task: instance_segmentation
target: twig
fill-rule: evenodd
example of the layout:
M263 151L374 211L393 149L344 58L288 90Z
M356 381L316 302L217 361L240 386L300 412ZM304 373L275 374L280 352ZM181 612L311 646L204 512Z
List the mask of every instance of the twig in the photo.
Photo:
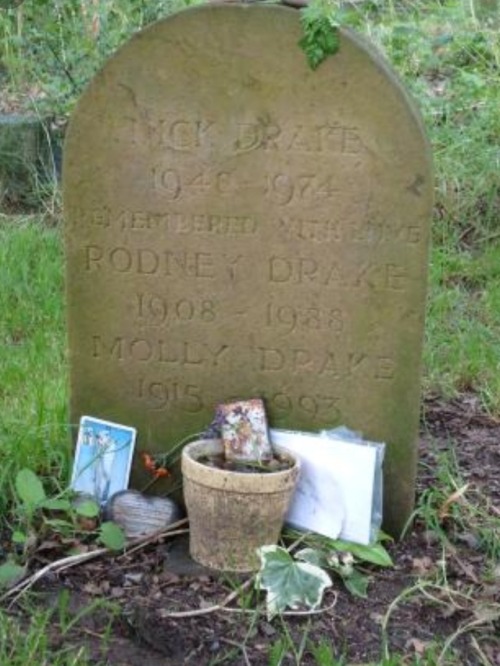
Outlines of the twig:
M281 616L296 617L306 617L320 615L333 609L337 602L338 597L337 593L334 593L335 597L332 603L327 606L321 608L298 611L284 611L280 613ZM258 613L265 614L266 610L254 609L243 609L228 607L224 607L220 610L227 612L251 614Z
M87 628L82 628L79 630L90 636L97 638L101 640L105 640L106 636L106 633L99 633L91 630Z
M265 614L266 610L252 609L244 609L231 607L227 607L227 601L226 598L221 604L217 604L205 608L186 611L160 611L161 618L169 618L178 619L192 617L196 617L218 611L230 613L249 614L261 613ZM326 607L301 611L283 611L279 615L293 617L306 617L323 614L333 609L337 602L337 595L335 592L335 598L333 602ZM238 592L244 588L240 587L237 591ZM246 582L252 582L253 578Z
M128 549L121 555L117 559L122 559L143 548L153 542L161 540L163 538L177 536L189 533L189 528L171 531L164 531L156 533L155 534L154 538L151 536L147 538L144 542L136 543L136 540L130 544L137 544L132 547Z
M476 619L462 625L450 636L447 639L443 647L441 652L438 657L436 664L439 666L442 664L448 650L451 646L454 641L462 635L474 629L474 628L485 624L487 622L483 619Z
M429 592L423 587L420 591L428 600L437 605L443 605L448 608L451 606L455 609L461 611L469 611L469 607L463 606L453 599L453 595L462 597L468 600L471 600L465 595L455 590L450 589L447 587L442 588L438 585L434 586L431 583L430 587L435 588L439 591L443 591L447 594L448 600L435 596Z
M12 596L17 592L18 594L14 601L19 597L21 593L32 587L35 583L47 574L51 572L58 572L74 566L83 562L99 557L104 554L111 552L106 548L101 548L96 550L69 556L50 563L30 576L25 578L16 585L10 589L0 597L0 602Z
M172 524L173 530L167 530L169 531L162 530L155 533L144 538L133 540L128 546L126 550L118 559L122 559L152 543L165 537L177 536L188 533L190 529L182 529L178 530L174 528L188 522L186 518L182 520Z
M418 581L416 584L403 590L397 597L392 600L386 611L382 620L381 627L382 649L383 657L387 660L389 657L389 648L388 625L392 614L400 602L426 587L430 587L434 586L429 582L429 583Z
M58 573L73 567L84 562L99 558L104 555L112 553L111 549L105 548L100 548L95 550L66 557L50 563L30 576L26 577L0 597L1 602L17 593L17 596L13 599L12 604L16 601L22 593L26 591L47 574L52 572ZM183 519L171 524L167 530L159 530L153 534L135 539L129 543L126 550L120 557L123 557L161 538L185 532L187 530L177 530L175 529L187 523L187 519Z
M481 649L477 640L476 639L474 635L472 635L471 638L471 643L481 659L483 666L493 666L491 662L486 656Z
M258 574L254 574L237 588L224 598L221 603L210 606L206 608L183 611L161 611L161 618L180 618L195 617L212 613L218 611L224 610L228 612L245 612L245 609L228 609L227 607L238 595L249 587L255 580ZM287 548L288 553L293 550L306 538L307 534L303 534ZM295 612L291 611L287 614L316 614L318 611L313 611ZM256 612L255 609L249 611L252 613ZM336 597L334 603L336 603Z
M453 558L456 563L468 579L469 578L474 583L478 585L480 582L478 578L472 569L467 567L458 556L456 553L452 553Z
M229 640L231 639L221 638L220 640L225 643L229 645L233 646L239 649L242 653L245 664L245 666L251 666L251 664L249 660L246 648L244 644L240 644L235 641Z

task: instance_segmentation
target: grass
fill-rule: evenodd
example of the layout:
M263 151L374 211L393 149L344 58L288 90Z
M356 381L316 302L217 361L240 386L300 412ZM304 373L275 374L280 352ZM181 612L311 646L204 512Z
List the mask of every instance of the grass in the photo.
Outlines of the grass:
M29 621L19 621L16 617L12 617L5 613L0 613L0 664L11 666L25 666L29 664L36 666L89 666L93 664L97 665L95 661L89 661L86 649L82 647L75 647L69 644L65 648L59 649L55 648L50 641L52 618L52 612L36 609Z
M500 134L500 44L497 21L479 22L477 17L485 13L480 2L418 2L400 3L402 8L398 11L388 2L389 10L376 12L372 20L362 24L366 31L391 60L419 103L432 143L436 174L436 203L433 224L433 247L430 266L430 284L426 330L424 386L426 390L449 395L465 390L474 390L480 394L486 407L496 413L500 412L500 347L496 342L500 335L500 188L498 177L500 166L500 149L497 138ZM496 4L496 15L500 21L500 10Z
M107 620L101 620L100 635L103 649L107 643L117 611L113 604L98 598L75 614L69 611L70 593L65 589L60 593L52 608L42 611L28 599L24 600L23 613L0 613L0 665L6 666L74 666L105 666L106 661L104 657L96 661L95 655L90 656L90 650L73 642L72 631L80 624L84 625L85 619L102 610L108 610ZM100 617L105 617L101 612Z
M440 537L444 545L448 545L446 533L441 527L445 519L451 521L454 525L458 533L469 535L478 551L486 553L486 560L493 565L500 560L500 517L491 511L490 503L477 489L470 488L463 477L455 455L456 443L451 441L446 451L437 453L436 458L436 483L434 487L426 489L420 496L416 514L427 527Z
M48 5L36 2L3 8L0 14L0 60L4 63L3 82L9 92L13 92L22 106L44 113L64 115L69 112L88 81L110 55L132 34L146 25L190 4L197 0L117 0L92 3L62 0L55 0Z
M26 466L47 475L55 469L62 480L67 478L70 451L67 433L67 369L65 359L65 339L63 309L62 250L59 230L45 228L34 219L20 219L13 222L3 220L0 224L0 259L2 288L0 292L0 374L2 381L0 388L0 436L3 444L0 450L0 484L8 489L14 471ZM9 496L9 492L0 494L0 512Z
M464 250L451 245L436 245L432 251L430 293L428 307L425 354L425 380L427 389L450 395L458 391L473 390L478 392L487 408L498 414L500 409L500 390L498 369L500 365L500 347L496 344L500 331L500 284L499 277L500 245L493 244L482 247Z
M348 19L383 49L419 102L432 143L436 169L436 197L424 357L424 392L447 396L474 390L492 414L500 416L500 148L500 42L497 19L481 2L456 0L399 2L381 1L362 4ZM71 456L68 434L66 363L61 229L46 227L37 217L0 219L0 484L0 514L5 516L12 493L12 479L16 471L27 465L43 476L49 485L64 486L67 481ZM89 661L83 650L58 649L49 643L50 614L37 610L30 621L0 611L0 663L64 666L88 666ZM37 71L31 59L22 69L14 67L12 83L26 88L26 80L48 86L49 99L56 99L57 110L71 107L75 94L70 79L76 77L78 90L98 64L83 65L82 55L89 44L77 41L75 25L82 17L73 9L68 34L62 52L70 77L53 58ZM448 508L461 532L474 534L489 564L480 583L487 584L500 557L500 520L492 514L483 497L470 490ZM416 512L422 522L441 536L444 552L449 547L438 516L448 498L466 485L451 450L437 456L436 487L423 493ZM297 646L285 630L270 646L269 664L279 664L287 652L299 663L305 649L318 666L343 665L328 642L310 646L305 633ZM445 563L432 580L420 580L406 597L393 600L393 610L415 595L429 595L439 604L446 598L453 603L466 605L470 616L478 620L477 607L481 599L466 591L460 600L449 584ZM460 656L455 651L455 635L446 642L431 646L424 656L393 655L387 651L377 666L460 664ZM101 17L119 26L99 52L102 59L139 24L155 17L140 3L142 14L127 15L124 1L115 5L115 13ZM39 41L30 42L29 24L21 25L23 40L4 42L9 62L16 64L16 48L40 47ZM58 3L52 39L65 39L62 6ZM15 26L13 9L0 16L4 38ZM477 645L478 664L490 664ZM477 626L462 625L473 640ZM168 11L165 3L156 2L155 11Z

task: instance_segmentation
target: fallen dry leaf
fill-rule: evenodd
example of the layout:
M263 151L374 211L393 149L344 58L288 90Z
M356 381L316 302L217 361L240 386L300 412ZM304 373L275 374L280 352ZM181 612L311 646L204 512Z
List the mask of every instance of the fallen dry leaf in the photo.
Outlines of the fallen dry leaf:
M454 555L454 560L456 564L462 573L474 583L479 584L479 580L475 572L473 565L461 559L456 555Z
M416 638L410 638L405 644L405 649L412 648L417 655L423 656L428 648L429 643Z
M61 548L61 544L59 541L53 540L47 540L40 543L37 548L37 552L55 550L60 550Z
M199 608L202 609L206 609L210 608L214 605L213 602L210 601L203 598L200 598L199 603Z
M381 625L382 625L384 621L384 617L385 617L383 613L375 612L373 612L369 614L370 619L375 623Z
M92 582L87 582L83 587L83 591L92 596L98 596L102 594L102 590L101 590L100 586Z
M444 606L441 612L442 617L447 619L450 618L457 613L458 610L459 609L451 604L446 604L448 605Z
M494 622L500 619L500 604L478 604L474 610L474 614L478 621L485 623Z
M449 509L451 505L459 501L465 493L469 486L469 482L460 488L453 492L442 504L438 512L438 516L439 520L443 520L450 515L449 513Z
M423 556L422 558L412 558L412 568L415 573L420 576L424 576L429 574L435 567L435 564L431 558L427 556Z
M482 597L485 599L500 599L500 586L497 582L497 584L486 584L482 586Z

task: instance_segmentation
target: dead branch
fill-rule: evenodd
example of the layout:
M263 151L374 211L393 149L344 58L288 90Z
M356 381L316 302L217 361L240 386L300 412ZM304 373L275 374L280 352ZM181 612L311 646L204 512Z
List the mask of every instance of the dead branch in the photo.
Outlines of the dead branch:
M16 595L12 601L14 604L21 594L25 592L41 579L49 573L58 573L83 563L114 552L107 548L100 548L95 550L66 557L50 563L30 576L26 577L6 592L0 598L0 602ZM139 537L127 544L125 551L120 557L123 557L160 539L187 532L184 530L176 529L188 523L186 517L184 519L171 524L167 530L160 530L150 535Z

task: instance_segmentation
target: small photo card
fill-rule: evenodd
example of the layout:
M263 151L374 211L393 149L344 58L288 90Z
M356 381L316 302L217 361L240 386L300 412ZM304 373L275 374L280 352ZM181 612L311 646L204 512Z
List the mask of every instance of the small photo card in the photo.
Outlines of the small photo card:
M80 422L71 483L71 487L74 491L93 495L100 504L104 504L116 492L127 489L128 485L137 431L134 428L83 415Z
M217 405L216 418L220 424L222 440L226 459L236 461L258 461L271 459L273 454L269 436L265 407L262 399L258 398Z

